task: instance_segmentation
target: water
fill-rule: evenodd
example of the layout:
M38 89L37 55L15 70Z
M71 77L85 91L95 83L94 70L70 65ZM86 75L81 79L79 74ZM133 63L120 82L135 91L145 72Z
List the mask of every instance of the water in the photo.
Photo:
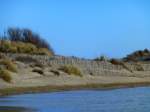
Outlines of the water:
M150 110L150 87L142 87L138 88L119 89L111 90L107 90L103 91L99 90L92 90L74 91L58 92L50 93L34 94L18 95L14 96L2 97L0 99L0 112L51 112L149 112Z

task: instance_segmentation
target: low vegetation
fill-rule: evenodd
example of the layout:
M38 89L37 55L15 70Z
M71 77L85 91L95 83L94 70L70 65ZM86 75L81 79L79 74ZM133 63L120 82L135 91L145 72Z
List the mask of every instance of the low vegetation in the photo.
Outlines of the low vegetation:
M127 62L131 61L133 62L142 61L150 61L150 51L147 49L143 49L145 50L139 50L132 53L123 58L123 61L129 61Z
M12 79L12 78L8 70L0 68L0 78L1 78L5 81L10 83Z
M142 65L138 63L136 63L135 66L135 70L138 71L144 71L144 69Z
M34 54L47 55L51 56L54 55L54 51L53 50L49 44L50 43L48 43L37 34L32 32L31 30L27 29L11 28L9 28L5 34L5 35L0 37L0 52L11 53L19 53Z
M12 79L11 74L9 73L13 72L17 72L17 68L14 62L8 58L2 55L0 55L0 78L4 80L5 81L10 83Z
M58 69L70 75L72 74L78 76L80 76L81 78L82 75L80 70L76 67L72 65L66 65L62 66Z
M19 42L18 40L18 42L14 42L9 40L1 40L0 43L0 52L9 53L22 53L31 54L46 55L51 56L53 55L48 49L44 48L39 48L34 45L30 43Z
M3 59L0 61L0 65L6 66L5 67L6 69L12 72L17 72L17 69L15 64L9 59Z

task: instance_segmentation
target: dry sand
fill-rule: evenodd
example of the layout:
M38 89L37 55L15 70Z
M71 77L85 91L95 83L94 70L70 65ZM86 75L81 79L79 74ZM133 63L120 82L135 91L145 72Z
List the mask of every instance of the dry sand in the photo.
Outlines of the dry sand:
M12 94L29 93L38 92L57 91L64 90L83 89L108 89L126 87L130 87L145 86L149 86L150 84L150 77L148 76L138 77L142 75L136 76L136 74L131 76L116 76L118 75L112 76L105 76L105 74L97 76L96 76L85 74L81 77L73 75L69 75L60 71L60 75L58 76L51 72L50 72L49 68L44 68L44 74L41 74L33 72L32 71L33 68L25 65L25 64L17 62L19 63L19 64L17 73L11 73L13 79L12 83L8 83L0 79L0 95L8 95Z

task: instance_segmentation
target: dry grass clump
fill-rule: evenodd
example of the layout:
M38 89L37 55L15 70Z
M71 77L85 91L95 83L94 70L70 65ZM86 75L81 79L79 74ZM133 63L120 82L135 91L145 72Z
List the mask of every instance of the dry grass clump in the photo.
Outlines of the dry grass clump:
M11 42L11 46L13 46L16 51L14 52L18 53L23 53L34 54L37 50L36 46L32 44L28 43L18 42ZM9 52L13 52L12 50Z
M7 57L0 54L0 78L7 82L11 82L12 78L10 74L10 72L17 72L17 68L14 62Z
M72 65L66 65L62 66L58 69L70 75L72 74L78 76L80 76L81 78L82 75L80 70L76 67Z
M37 54L44 55L52 56L53 54L50 52L45 48L39 48Z
M51 56L54 54L47 49L48 48L39 48L34 45L35 44L28 43L17 41L2 40L0 42L0 52L11 53L22 53L33 54L46 55Z
M138 71L144 71L144 70L143 66L139 63L135 63L134 67L135 65L135 70Z
M0 78L1 78L5 81L10 83L12 79L12 78L8 70L4 69L1 69L0 67Z
M9 59L3 59L0 61L0 65L4 65L6 69L13 72L17 72L17 68L15 64Z

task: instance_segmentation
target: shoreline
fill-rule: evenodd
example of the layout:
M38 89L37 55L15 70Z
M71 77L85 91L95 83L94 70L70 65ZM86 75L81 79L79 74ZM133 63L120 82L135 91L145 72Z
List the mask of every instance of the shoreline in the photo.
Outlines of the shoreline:
M150 82L131 82L129 83L116 83L100 84L87 84L81 85L83 84L79 85L65 85L59 86L53 85L41 86L25 87L15 87L0 89L0 97L13 95L30 94L40 93L51 92L59 92L64 91L81 90L107 90L118 89L127 88L144 87L148 87L150 86Z

